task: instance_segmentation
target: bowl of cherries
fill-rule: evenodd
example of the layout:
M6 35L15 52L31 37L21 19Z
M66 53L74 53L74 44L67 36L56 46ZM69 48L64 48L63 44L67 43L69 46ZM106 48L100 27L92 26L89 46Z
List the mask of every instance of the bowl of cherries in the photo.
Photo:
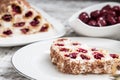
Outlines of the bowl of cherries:
M75 31L76 32L80 35L95 37L110 37L115 36L115 35L120 33L120 3L112 2L106 2L108 3L103 3L91 6L83 9L74 14L73 15L69 20L69 22L68 20L69 24Z

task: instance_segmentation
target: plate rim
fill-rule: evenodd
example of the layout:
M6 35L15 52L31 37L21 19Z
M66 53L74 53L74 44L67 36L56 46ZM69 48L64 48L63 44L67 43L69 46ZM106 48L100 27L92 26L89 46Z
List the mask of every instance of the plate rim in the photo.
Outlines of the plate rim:
M52 40L45 41L41 41L30 44L21 48L17 50L11 58L11 63L13 67L15 70L15 71L19 72L17 73L29 79L38 80L33 78L32 77L27 75L21 71L15 66L14 62L14 58L17 54L21 54L19 53L17 53L27 47L38 44L38 43L47 42L55 40L56 39L52 39ZM84 37L62 37L65 38L76 39L74 38L78 39L82 38L86 39L90 38L88 39L93 39L106 40L112 41L120 43L119 41L112 39L102 38L98 38Z

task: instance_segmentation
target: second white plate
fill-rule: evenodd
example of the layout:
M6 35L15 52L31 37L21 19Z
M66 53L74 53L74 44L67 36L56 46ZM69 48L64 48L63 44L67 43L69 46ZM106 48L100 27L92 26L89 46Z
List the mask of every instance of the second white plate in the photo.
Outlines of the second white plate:
M75 75L65 74L60 72L56 69L55 65L52 64L50 58L50 47L53 40L48 40L50 41L44 41L35 43L22 48L23 49L18 50L12 58L12 63L14 67L17 71L23 75L33 79L42 80L110 80L110 79L109 75L92 75L94 74L88 75ZM113 40L106 39L94 38L76 38L78 37L74 38L70 37L70 39L77 41L80 41L81 43L85 43L92 47L103 48L111 51L112 52L116 53L120 53L120 42Z

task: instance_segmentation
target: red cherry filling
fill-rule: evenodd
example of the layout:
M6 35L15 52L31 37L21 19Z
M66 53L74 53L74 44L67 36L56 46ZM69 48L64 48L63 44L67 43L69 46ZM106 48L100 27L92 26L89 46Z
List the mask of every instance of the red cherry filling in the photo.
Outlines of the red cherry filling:
M36 26L40 23L37 17L35 18L34 19L31 23L30 21L31 26Z
M44 24L40 30L40 32L44 32L48 30L48 25L46 24Z
M22 31L21 32L25 34L30 31L29 30L28 28L24 28L20 30Z
M69 57L69 55L67 54L63 55L66 57Z
M87 50L80 48L76 51L80 52L85 53L89 52Z
M61 48L60 51L64 52L68 52L70 50L66 48Z
M20 7L21 6L18 6L15 4L12 5L13 12L20 14L22 11Z
M75 59L76 58L78 53L70 53L69 56L70 58Z
M102 59L100 58L104 57L104 55L98 52L94 52L93 54L95 59Z
M118 58L120 57L116 54L111 54L109 55L113 58Z
M83 54L81 54L80 57L84 60L90 60L90 57L87 56Z
M54 45L58 46L64 46L64 44L58 44L60 43Z
M15 28L16 27L21 27L25 25L25 22L21 22L13 24Z
M12 33L12 31L11 30L7 30L2 33L6 35L11 35Z
M32 11L30 11L26 13L25 16L26 17L31 17L33 15Z
M7 14L3 16L2 17L3 20L8 22L12 20L12 16L9 14Z

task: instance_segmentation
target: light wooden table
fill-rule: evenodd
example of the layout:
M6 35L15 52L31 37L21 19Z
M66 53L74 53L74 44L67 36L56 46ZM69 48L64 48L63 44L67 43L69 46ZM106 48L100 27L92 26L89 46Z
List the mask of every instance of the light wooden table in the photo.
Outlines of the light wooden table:
M45 11L50 15L55 18L59 20L65 25L69 17L74 13L82 8L95 4L100 3L106 0L101 1L103 0L98 1L98 0L97 1L93 0L27 0L34 5L35 5L39 8L41 8ZM30 80L18 74L13 68L11 64L11 58L13 54L14 54L16 50L20 49L22 47L24 46L19 47L14 47L4 48L0 48L0 80ZM66 27L68 28L66 28L68 32L69 33L65 35L67 36L77 36L77 34L76 34L69 29L69 26Z

